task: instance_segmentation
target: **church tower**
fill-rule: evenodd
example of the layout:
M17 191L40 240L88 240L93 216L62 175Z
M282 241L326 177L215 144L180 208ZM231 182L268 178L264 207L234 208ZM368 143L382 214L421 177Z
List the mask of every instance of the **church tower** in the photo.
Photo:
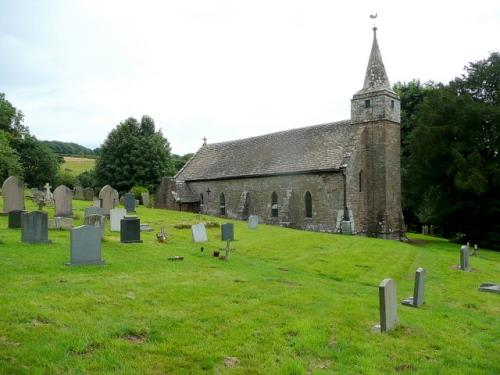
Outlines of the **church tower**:
M359 210L363 217L357 220L363 224L362 232L370 236L399 239L403 234L403 219L401 205L400 148L400 98L391 88L389 81L382 59L376 35L377 28L373 27L373 42L365 77L363 88L354 95L351 101L351 125L359 127L361 132L359 151L364 158L359 171L351 171L359 174L359 190L363 195L363 208Z

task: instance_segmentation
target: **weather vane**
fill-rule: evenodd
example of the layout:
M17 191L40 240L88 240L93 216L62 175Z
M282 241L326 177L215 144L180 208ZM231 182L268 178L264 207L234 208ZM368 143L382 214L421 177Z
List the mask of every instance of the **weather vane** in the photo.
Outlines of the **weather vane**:
M376 28L375 19L377 18L378 14L378 13L373 14L375 15L370 15L369 17L374 20L374 28Z

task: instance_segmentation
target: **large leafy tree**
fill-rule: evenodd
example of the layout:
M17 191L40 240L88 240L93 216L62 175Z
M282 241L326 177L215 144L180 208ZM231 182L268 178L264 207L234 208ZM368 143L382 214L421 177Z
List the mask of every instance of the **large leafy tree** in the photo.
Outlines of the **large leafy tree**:
M22 176L23 172L19 157L16 151L11 148L9 142L8 138L7 133L0 129L0 181L4 181L8 177L12 175Z
M465 235L462 239L477 242L481 245L500 249L500 106L498 102L498 93L500 89L500 57L498 53L492 53L488 59L473 63L466 67L466 74L456 79L446 86L435 87L428 91L422 101L416 108L415 127L408 136L407 185L413 195L419 198L414 208L420 222L441 225L445 235L461 233Z
M101 186L109 184L121 192L127 191L136 186L144 186L153 191L159 183L162 177L168 175L173 175L175 171L173 163L171 159L169 143L160 130L156 131L153 119L148 116L143 116L140 122L132 117L122 122L110 132L100 150L100 155L96 163L96 175L98 182Z

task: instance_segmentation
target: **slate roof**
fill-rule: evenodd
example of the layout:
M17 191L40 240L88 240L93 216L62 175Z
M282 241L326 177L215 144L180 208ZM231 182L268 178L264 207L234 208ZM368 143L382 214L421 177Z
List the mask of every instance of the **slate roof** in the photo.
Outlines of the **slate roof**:
M350 120L342 121L288 130L255 137L225 142L204 145L198 151L175 176L176 181L184 181L205 180L287 174L339 170L351 139L354 127L350 124Z

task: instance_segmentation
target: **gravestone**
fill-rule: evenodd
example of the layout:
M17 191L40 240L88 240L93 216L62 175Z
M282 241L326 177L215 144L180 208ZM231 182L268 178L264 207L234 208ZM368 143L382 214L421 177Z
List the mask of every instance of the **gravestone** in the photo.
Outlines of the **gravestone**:
M55 217L72 217L72 192L69 188L64 185L60 185L55 189L53 194L55 207Z
M51 202L53 199L53 195L50 189L51 187L49 183L47 183L44 185L45 191L45 199L47 202Z
M65 230L72 229L74 224L74 222L73 218L65 217L54 217L53 219L49 219L48 224L49 229L54 229Z
M71 230L70 237L70 261L67 265L75 266L82 265L92 265L105 264L101 257L101 232L99 228L87 225L83 225Z
M82 186L75 186L74 191L74 199L77 200L84 200L84 191Z
M88 187L89 188L84 188L83 191L84 200L89 201L93 201L94 197L94 192L92 188Z
M25 210L24 199L24 182L16 177L14 176L10 176L4 181L2 186L3 206L3 212L8 213L13 210Z
M479 288L479 291L482 291L487 292L500 294L500 284L488 283L482 283Z
M142 200L144 206L147 207L150 205L150 197L149 192L144 192L140 194L142 195L141 196Z
M124 195L124 204L125 208L127 211L127 213L130 213L135 212L135 205L136 207L135 200L135 196L134 194L129 192Z
M107 185L103 187L99 193L99 198L101 201L101 208L103 208L105 216L109 216L110 212L110 210L114 208L115 204L116 192L110 185Z
M222 241L234 241L234 225L231 223L221 224L221 237Z
M114 205L113 207L117 206L119 203L119 192L115 189L113 189L113 205Z
M99 207L98 207L93 206L85 208L84 218L85 217L92 215L104 215L104 213L103 209Z
M48 238L48 215L46 212L38 211L31 212L26 212L21 215L21 238L22 242L33 243L48 243L52 242Z
M28 211L20 210L12 210L9 212L8 221L8 228L13 229L17 229L21 228L21 216L22 214L27 212Z
M144 242L140 239L140 220L138 217L126 216L120 222L120 241L123 243L140 243Z
M204 224L200 223L201 224L196 224L191 226L192 232L192 237L194 242L197 243L202 243L208 241L207 236L206 229Z
M124 208L115 208L111 210L110 211L110 219L111 231L116 232L120 232L121 220L125 217L126 213L126 209Z
M98 207L101 208L102 206L102 200L100 199L94 199L93 201L93 205L94 207Z
M96 227L100 229L101 237L102 238L104 238L104 234L105 222L106 218L104 215L94 214L92 215L86 216L84 219L84 225L88 225Z
M424 288L426 272L424 268L419 268L416 270L415 277L414 292L412 297L408 297L408 298L402 301L402 304L408 306L417 307L421 306L424 302Z
M385 332L390 331L396 328L398 324L397 308L396 295L396 286L394 280L390 279L384 279L379 285L379 298L380 320L380 325L375 326L375 328L380 330L380 332Z
M348 221L342 220L341 225L341 233L343 234L352 235L352 230L351 221Z
M258 216L254 215L250 215L248 219L248 227L251 229L257 229L259 219Z
M469 259L469 250L468 246L464 245L460 247L460 269L464 271L468 271L470 270Z
M39 193L39 189L37 188L31 188L30 191L31 191L31 195L32 197Z

